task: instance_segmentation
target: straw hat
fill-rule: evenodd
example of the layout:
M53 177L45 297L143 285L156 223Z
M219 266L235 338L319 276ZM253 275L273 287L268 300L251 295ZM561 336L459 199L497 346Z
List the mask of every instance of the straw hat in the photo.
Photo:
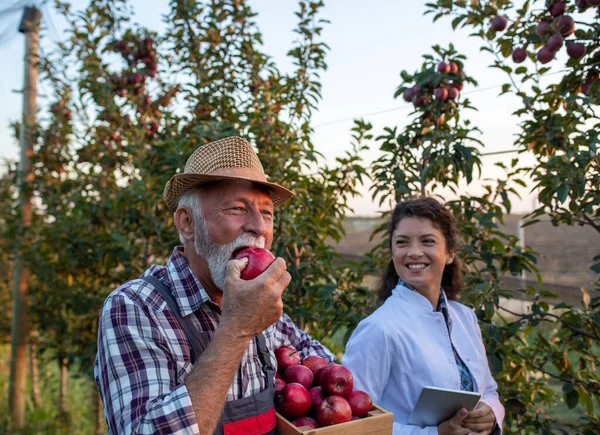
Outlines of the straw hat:
M170 210L175 211L180 198L188 189L207 182L222 180L248 180L268 187L273 203L277 205L294 196L293 192L277 184L268 182L261 163L248 141L240 137L234 136L221 139L201 146L190 156L186 163L184 172L173 176L167 183L163 193L164 200Z

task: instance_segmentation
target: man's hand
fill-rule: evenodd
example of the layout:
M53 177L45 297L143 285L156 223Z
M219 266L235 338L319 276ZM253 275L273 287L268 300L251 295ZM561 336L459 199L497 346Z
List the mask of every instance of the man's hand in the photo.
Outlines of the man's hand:
M291 276L286 270L286 262L281 258L277 258L262 274L252 280L242 280L239 275L247 263L248 259L231 260L228 265L223 294L221 325L225 327L230 327L242 337L250 339L263 331L280 318L283 313L282 293L291 281Z
M438 427L438 435L469 435L472 431L462 426L463 422L467 418L468 412L465 408L461 408L452 418L442 423Z
M484 402L480 402L477 406L475 410L468 412L467 416L463 422L463 426L470 429L473 433L485 435L490 434L496 423L496 419L491 407Z

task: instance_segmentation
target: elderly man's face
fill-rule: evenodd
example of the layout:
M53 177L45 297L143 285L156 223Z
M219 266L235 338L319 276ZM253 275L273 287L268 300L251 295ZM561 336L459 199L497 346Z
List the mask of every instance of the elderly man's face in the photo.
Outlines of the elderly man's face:
M195 223L195 246L197 253L207 261L214 283L218 288L223 289L227 264L236 249L245 246L255 246L270 249L273 238L273 203L268 193L249 182L241 181L225 181L216 183L203 191L202 196L202 219Z

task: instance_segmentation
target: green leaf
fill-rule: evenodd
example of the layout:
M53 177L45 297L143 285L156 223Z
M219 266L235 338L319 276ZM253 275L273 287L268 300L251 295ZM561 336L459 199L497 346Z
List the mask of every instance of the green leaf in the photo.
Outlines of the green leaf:
M574 388L575 388L573 384L569 382L565 382L562 387L562 391L566 394L567 394L574 390Z
M559 202L561 204L565 202L568 196L569 192L569 183L565 182L558 190L557 194L557 198Z
M565 397L565 401L569 409L572 409L576 407L579 401L579 394L577 390L573 389L573 390L566 394Z

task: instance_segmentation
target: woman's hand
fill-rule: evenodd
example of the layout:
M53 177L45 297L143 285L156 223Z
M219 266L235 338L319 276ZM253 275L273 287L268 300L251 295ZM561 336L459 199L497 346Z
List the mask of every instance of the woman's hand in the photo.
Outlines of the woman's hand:
M469 414L465 408L461 408L452 418L442 423L438 427L438 435L469 435L472 431L469 429L462 426L463 423Z
M467 428L472 432L478 434L485 435L490 434L496 423L496 419L491 407L484 402L480 402L477 406L475 410L468 412L467 417L462 421L462 425Z

